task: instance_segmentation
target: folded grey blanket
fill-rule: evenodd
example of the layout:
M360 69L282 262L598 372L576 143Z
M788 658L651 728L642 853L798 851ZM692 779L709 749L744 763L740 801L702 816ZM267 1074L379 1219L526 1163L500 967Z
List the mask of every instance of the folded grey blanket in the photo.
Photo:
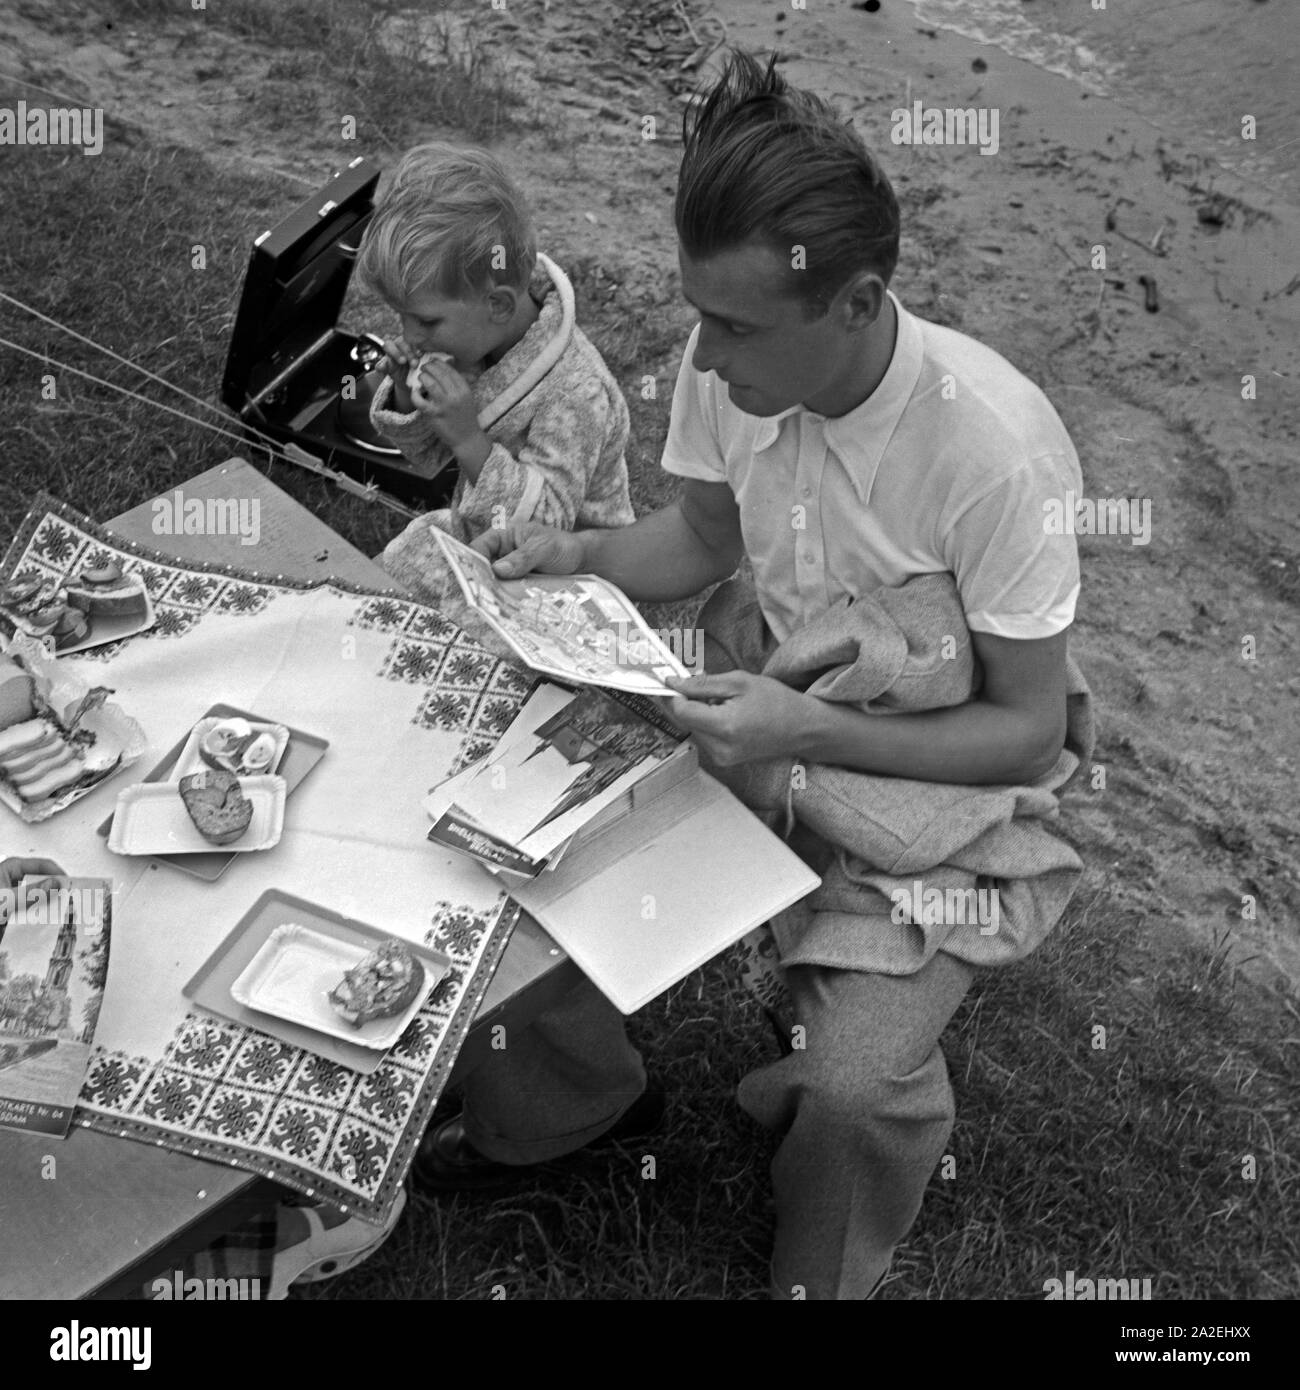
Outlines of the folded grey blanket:
M1072 658L1067 667L1068 716L1065 745L1052 770L1029 785L958 785L882 776L783 757L709 770L770 823L790 834L805 854L810 843L823 886L772 923L783 964L807 963L904 975L920 969L939 948L975 965L1004 964L1034 949L1060 917L1083 868L1075 851L1047 828L1060 811L1057 795L1090 760L1094 737L1090 692ZM766 627L751 583L736 579L718 588L701 613L707 672L744 668L825 699L847 704L879 717L959 705L977 693L981 676L954 581L949 575L926 575L858 600L842 602L779 645Z

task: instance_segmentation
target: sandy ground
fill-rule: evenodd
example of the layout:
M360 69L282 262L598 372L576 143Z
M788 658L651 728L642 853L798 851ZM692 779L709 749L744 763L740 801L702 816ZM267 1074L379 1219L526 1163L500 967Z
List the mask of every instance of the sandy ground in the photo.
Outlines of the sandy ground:
M1157 943L1229 943L1233 959L1258 978L1300 980L1300 825L1294 811L1300 703L1300 490L1295 485L1298 323L1295 181L1289 168L1232 144L1244 92L1263 74L1277 87L1280 57L1266 35L1235 46L1216 79L1198 76L1218 41L1215 7L1188 0L1192 35L1144 32L1134 13L1102 31L1060 0L1042 5L1067 37L1059 74L941 26L944 0L921 12L894 0L870 14L847 3L784 7L731 0L689 6L690 29L665 2L627 8L598 0L512 0L502 13L471 5L473 39L502 58L540 121L501 146L534 202L548 250L597 257L630 304L661 305L676 273L671 213L682 97L697 74L681 57L716 37L786 53L789 78L836 100L880 153L904 203L904 248L895 287L912 310L986 340L1043 385L1077 441L1089 496L1150 499L1150 544L1115 535L1080 537L1085 573L1074 648L1101 701L1100 784L1070 797L1065 815L1094 885L1107 881L1132 911L1134 931ZM200 147L211 160L283 174L286 209L358 147L341 150L333 120L312 131L267 121L247 99L280 57L189 18L137 30L105 20L74 37L45 33L34 3L0 15L0 67L76 97L159 139ZM918 99L926 105L997 108L999 151L890 144L890 111ZM1021 0L991 0L992 24L1010 26ZM1158 310L1150 313L1139 277L1155 278ZM1106 270L1091 268L1092 246L1106 247ZM641 139L645 116L656 117L658 140ZM1242 919L1243 894L1256 900L1256 920ZM644 367L663 376L676 367L668 358ZM464 18L452 24L454 42L471 33ZM1244 376L1255 378L1255 399L1242 399Z

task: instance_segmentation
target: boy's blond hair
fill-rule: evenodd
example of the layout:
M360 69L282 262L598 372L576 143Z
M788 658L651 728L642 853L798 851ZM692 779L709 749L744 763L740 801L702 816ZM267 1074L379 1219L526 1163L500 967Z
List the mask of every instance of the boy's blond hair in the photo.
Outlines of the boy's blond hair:
M500 162L485 150L438 142L418 146L407 153L397 167L391 185L366 229L355 270L361 281L395 305L431 289L447 299L468 299L501 284L523 290L529 283L537 257L535 234L524 199Z

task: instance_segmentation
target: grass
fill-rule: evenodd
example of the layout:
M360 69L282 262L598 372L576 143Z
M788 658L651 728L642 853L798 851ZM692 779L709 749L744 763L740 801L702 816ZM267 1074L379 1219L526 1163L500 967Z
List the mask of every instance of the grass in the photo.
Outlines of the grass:
M214 178L202 159L191 152L140 146L111 157L87 159L78 152L37 160L2 155L7 190L0 253L0 288L215 406L249 243L257 232L284 213L299 196L262 177L221 174L221 198L203 196ZM55 399L42 399L43 364L11 351L0 350L0 436L13 441L0 481L6 543L37 490L45 489L104 520L237 453L245 452L229 412L202 409L0 301L0 335L233 433L224 437L55 367ZM378 550L395 528L390 515L291 469L278 465L271 476L370 554ZM193 245L205 247L207 269L192 268ZM105 216L105 209L130 207L129 220Z
M944 1037L958 1099L953 1179L936 1178L883 1298L1041 1299L1044 1280L1075 1272L1103 1277L1152 1277L1156 1297L1288 1298L1300 1294L1300 1132L1294 1109L1295 1005L1241 979L1223 952L1158 954L1119 888L1108 883L1075 903L1045 946L1021 967L982 978ZM353 1273L306 1291L312 1299L485 1298L499 1285L510 1299L761 1298L766 1287L771 1215L767 1166L775 1145L733 1105L737 1079L776 1055L766 1024L723 957L633 1018L630 1031L670 1095L669 1123L652 1141L611 1157L581 1156L497 1199L414 1200L386 1248ZM0 287L214 402L250 238L301 196L272 178L239 174L125 133L101 159L0 151ZM235 443L59 371L55 400L40 398L41 364L0 347L1 541L6 541L41 488L103 519L171 487L239 449ZM580 318L621 380L633 414L632 470L638 507L656 506L669 486L656 467L666 418L663 402L642 400L642 374L651 370L664 390L687 321L669 286L630 286L612 265L557 247L577 286ZM275 465L271 477L370 554L401 523L303 472ZM137 382L88 349L0 305L0 334L110 379ZM224 5L226 23L280 24L296 6ZM1116 886L1144 851L1117 846ZM190 246L207 246L207 270L191 269ZM656 1157L656 1178L641 1178L643 1153ZM140 16L172 7L125 0ZM1242 1177L1245 1156L1256 1159L1256 1177Z
M881 1297L1041 1300L1046 1280L1067 1274L1150 1279L1156 1299L1276 1299L1296 1296L1300 1175L1290 1067L1278 1033L1283 1010L1252 995L1221 956L1159 960L1135 943L1134 922L1115 896L1105 889L1073 907L1043 948L1018 968L982 976L944 1037L960 1117L950 1143L956 1176L932 1179L923 1211ZM499 1285L508 1299L733 1299L765 1296L771 1223L767 1169L775 1143L732 1102L738 1078L777 1055L767 1025L724 957L637 1014L630 1031L670 1096L669 1121L660 1136L605 1157L581 1155L498 1197L414 1198L388 1245L356 1271L306 1292L305 1297L487 1299ZM1242 1178L1244 1156L1255 1155L1257 1177ZM646 1155L656 1158L654 1179L640 1176ZM1106 1027L1105 1049L1094 1047L1094 1026Z

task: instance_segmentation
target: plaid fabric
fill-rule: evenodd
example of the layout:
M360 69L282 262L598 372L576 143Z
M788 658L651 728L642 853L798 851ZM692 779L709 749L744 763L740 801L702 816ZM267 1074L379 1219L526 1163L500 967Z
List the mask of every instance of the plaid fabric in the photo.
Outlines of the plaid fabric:
M251 1301L266 1299L271 1283L279 1225L278 1211L257 1216L179 1263L172 1269L146 1279L135 1291L124 1296L130 1301L157 1301L161 1298L187 1298L206 1297L212 1281L219 1281L234 1299ZM159 1280L169 1286L164 1294L159 1288ZM195 1280L200 1282L205 1293L200 1295Z

